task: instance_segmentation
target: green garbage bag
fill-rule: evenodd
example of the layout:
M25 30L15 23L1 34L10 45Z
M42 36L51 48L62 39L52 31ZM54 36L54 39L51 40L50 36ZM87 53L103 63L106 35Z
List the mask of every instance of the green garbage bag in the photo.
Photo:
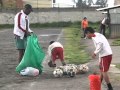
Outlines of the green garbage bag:
M38 69L41 73L42 71L42 67L43 69L42 63L45 56L45 54L42 49L38 42L38 39L36 35L34 34L33 34L27 38L27 44L25 52L23 57L21 61L17 67L16 66L16 71L19 72L27 67L32 67Z

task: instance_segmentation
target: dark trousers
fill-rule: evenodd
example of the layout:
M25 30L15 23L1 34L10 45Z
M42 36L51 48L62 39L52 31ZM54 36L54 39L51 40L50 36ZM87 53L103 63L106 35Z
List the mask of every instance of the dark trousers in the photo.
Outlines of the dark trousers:
M100 27L100 33L104 35L105 36L106 36L105 31L106 28L105 25L101 24Z
M85 29L83 27L82 31L83 29L83 38L87 37L85 35Z

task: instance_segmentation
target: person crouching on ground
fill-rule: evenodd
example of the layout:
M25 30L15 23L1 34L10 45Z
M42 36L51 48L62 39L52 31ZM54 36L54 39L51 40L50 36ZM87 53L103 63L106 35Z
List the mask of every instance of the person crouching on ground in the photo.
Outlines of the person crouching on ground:
M112 59L112 51L108 41L105 36L101 34L94 31L93 28L89 27L87 27L85 31L85 33L87 37L88 38L92 39L94 43L96 49L95 50L92 55L92 58L95 58L97 54L99 54L99 58L100 62L99 60L99 65L101 76L100 74L101 81L101 83L103 79L104 79L108 87L108 90L113 90L112 86L110 82L108 72Z
M48 63L49 66L52 67L56 67L56 62L55 64L56 59L60 59L63 66L67 64L64 62L64 53L63 55L64 51L63 46L61 43L54 41L50 41L48 49L48 54L51 59Z

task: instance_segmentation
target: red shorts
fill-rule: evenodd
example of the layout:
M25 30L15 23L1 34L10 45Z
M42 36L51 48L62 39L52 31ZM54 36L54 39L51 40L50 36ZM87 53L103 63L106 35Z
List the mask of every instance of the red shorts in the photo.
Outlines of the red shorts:
M101 58L99 66L102 73L103 72L107 72L109 69L111 63L112 57L112 55L108 55L108 56L101 57L100 60Z
M55 61L56 59L60 59L62 62L64 60L63 53L63 48L59 47L57 47L53 49L52 52L52 60Z

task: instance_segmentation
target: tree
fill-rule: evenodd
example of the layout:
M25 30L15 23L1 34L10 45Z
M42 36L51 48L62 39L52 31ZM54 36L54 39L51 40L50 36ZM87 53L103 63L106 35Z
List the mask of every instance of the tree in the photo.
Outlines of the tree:
M78 2L76 4L77 7L88 7L87 2L87 0L78 0Z
M78 7L82 7L82 0L78 0L77 4L75 5Z
M107 0L97 0L96 3L96 5L101 5L99 6L105 7L107 3Z
M88 0L88 4L89 6L94 5L93 0Z

